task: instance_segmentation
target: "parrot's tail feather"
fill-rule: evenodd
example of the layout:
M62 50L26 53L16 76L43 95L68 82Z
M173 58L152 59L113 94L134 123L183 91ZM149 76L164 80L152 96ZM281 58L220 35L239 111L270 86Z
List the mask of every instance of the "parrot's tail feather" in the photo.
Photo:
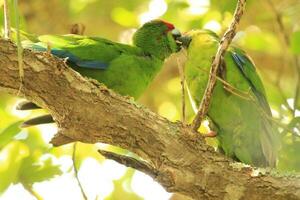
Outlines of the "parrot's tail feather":
M31 34L21 30L19 30L20 36L22 41L25 40L27 40L33 42L38 42L39 40L38 41L38 36L34 34ZM17 30L15 28L11 28L12 36L12 40L15 41L16 41L17 35Z
M264 129L264 131L261 135L260 133L262 149L267 162L269 167L275 167L277 162L278 156L278 151L280 147L279 133L278 132L269 119L266 119L262 121Z
M19 103L16 108L18 110L31 110L36 109L40 109L42 108L37 105L29 101L23 101Z
M28 120L21 124L21 128L25 128L38 125L44 124L53 123L54 121L51 115L49 114L45 115L44 115Z

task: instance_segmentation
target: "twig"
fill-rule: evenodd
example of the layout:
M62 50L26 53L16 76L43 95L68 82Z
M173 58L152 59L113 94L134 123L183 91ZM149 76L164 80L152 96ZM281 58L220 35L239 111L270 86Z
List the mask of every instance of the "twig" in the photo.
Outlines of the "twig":
M277 24L278 24L278 26L281 31L280 33L282 34L285 46L286 45L288 46L286 46L287 48L290 44L290 39L288 33L287 33L284 25L282 20L282 16L280 12L278 12L278 11L274 5L272 1L273 0L269 0L267 1L272 11L274 12Z
M177 60L177 64L179 72L180 77L181 91L181 95L182 111L182 123L185 124L186 122L186 114L185 93L185 76L183 66L184 65L180 64L178 57Z
M3 3L4 7L4 37L5 39L9 39L11 34L10 33L10 24L9 9L8 0L4 0L4 5Z
M126 166L146 173L149 175L149 172L153 173L151 175L151 176L156 177L158 172L156 169L149 164L144 161L139 160L132 157L127 156L118 154L111 152L103 150L99 150L97 151L107 159L110 159L115 161Z
M78 172L76 165L76 151L77 143L76 141L73 145L73 150L72 159L73 165L75 176L76 179L79 187L81 191L82 195L84 199L84 200L88 200L87 196L84 191L83 187L79 179Z
M250 87L247 92L241 90L233 86L229 83L223 79L216 75L211 75L214 76L215 76L217 80L221 82L222 83L225 90L245 100L254 100L251 97L249 91L250 93ZM204 72L210 73L209 72L209 71L204 69L200 67L198 69Z
M14 7L16 15L15 18L16 18L15 23L16 23L17 41L18 61L19 71L20 85L19 92L21 91L23 84L24 75L23 62L23 48L21 44L20 31L20 24L18 6L18 0L14 0Z
M219 67L220 63L221 65L222 58L226 50L227 49L236 33L237 26L243 14L245 8L246 2L246 0L238 0L236 9L234 14L233 21L232 21L230 26L225 33L221 40L215 57L212 63L210 71L210 75L208 81L207 87L206 87L204 95L200 104L198 113L193 121L192 126L193 130L197 131L200 126L202 120L206 114L207 114L210 103L215 85L216 85L216 78Z

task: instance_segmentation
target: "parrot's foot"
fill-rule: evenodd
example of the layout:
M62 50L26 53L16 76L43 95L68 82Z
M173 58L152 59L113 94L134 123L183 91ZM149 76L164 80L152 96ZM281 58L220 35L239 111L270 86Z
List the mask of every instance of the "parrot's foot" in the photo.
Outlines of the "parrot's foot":
M208 133L202 135L206 138L206 137L213 138L217 136L217 132L213 131L209 131Z

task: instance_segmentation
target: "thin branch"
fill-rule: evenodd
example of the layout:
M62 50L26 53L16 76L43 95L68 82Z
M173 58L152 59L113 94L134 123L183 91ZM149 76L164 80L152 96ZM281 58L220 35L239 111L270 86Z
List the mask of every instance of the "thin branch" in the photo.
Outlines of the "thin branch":
M10 29L10 23L9 8L8 0L4 0L4 5L3 3L4 11L4 38L6 39L10 39L11 32Z
M235 95L245 100L253 100L253 99L250 95L250 86L247 92L241 90L235 87L229 83L225 80L216 75L211 74L211 75L216 77L216 79L222 83L225 90L226 90L234 95ZM200 67L198 69L204 72L210 73L209 72L209 71L204 69Z
M284 42L284 43L286 46L288 48L290 44L290 40L289 35L287 32L283 22L281 13L278 11L272 1L273 0L267 0L268 3L275 16L277 24L281 34L282 34Z
M74 170L74 174L76 179L82 195L84 199L84 200L88 200L87 195L86 195L82 185L81 183L78 175L78 171L76 165L76 152L77 142L74 142L73 147L72 161Z
M154 177L157 176L157 170L149 164L147 162L139 160L135 158L123 155L118 154L111 152L103 150L98 150L99 153L107 159L110 159L115 161L123 165L127 166L145 173L150 173L148 172L154 173L150 176Z
M18 0L14 0L15 18L16 32L17 36L18 58L19 73L20 85L19 92L21 91L23 84L24 75L23 62L23 48L21 43L20 32L20 19L18 5Z
M206 87L204 95L200 104L198 113L193 121L192 126L193 130L197 131L201 124L201 122L207 113L209 108L214 88L216 84L216 78L219 67L222 61L222 58L227 49L236 33L236 30L239 22L243 14L245 8L246 2L246 0L238 0L235 12L230 26L225 33L220 42L216 55L213 60L211 67L210 74L208 81L207 87Z

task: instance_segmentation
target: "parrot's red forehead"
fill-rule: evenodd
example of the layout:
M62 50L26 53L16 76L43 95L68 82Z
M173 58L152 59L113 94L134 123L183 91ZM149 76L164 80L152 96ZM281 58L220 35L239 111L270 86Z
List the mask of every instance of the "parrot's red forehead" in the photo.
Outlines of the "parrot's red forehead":
M163 20L159 20L162 22L166 25L169 31L173 30L174 29L175 29L174 25L166 21Z

